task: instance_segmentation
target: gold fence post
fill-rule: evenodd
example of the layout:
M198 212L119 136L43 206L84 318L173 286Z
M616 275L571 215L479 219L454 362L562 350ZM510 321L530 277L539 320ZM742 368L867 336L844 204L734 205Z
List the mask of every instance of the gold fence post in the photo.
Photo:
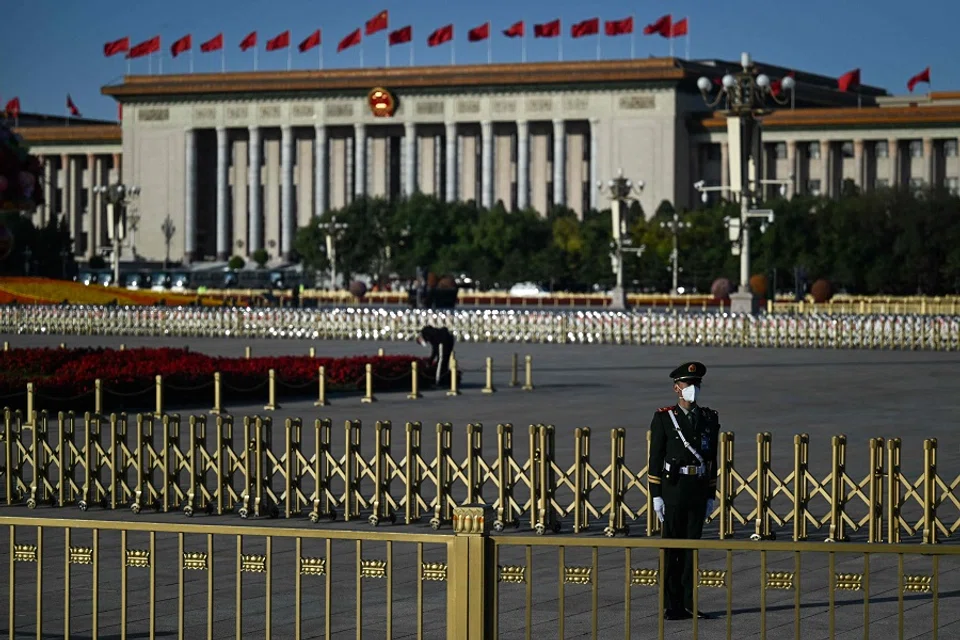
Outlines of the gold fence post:
M380 357L384 357L385 353L383 348L378 348L377 356Z
M34 383L28 382L26 386L27 388L27 400L26 421L29 425L34 412L34 396L35 390Z
M486 386L482 389L482 393L487 394L491 394L496 392L493 382L493 357L486 357Z
M251 347L246 345L245 350L245 356L246 360L251 358Z
M223 413L221 391L221 372L214 372L214 405L210 412L212 414L218 415Z
M532 391L534 388L532 378L532 355L525 355L525 382L521 390Z
M95 379L95 414L102 414L102 381L99 379Z
M361 400L362 403L372 403L376 401L376 398L373 394L373 381L372 364L368 363L365 366L366 395Z
M423 398L419 391L418 366L418 362L414 361L411 364L411 392L407 395L408 399L416 399Z
M447 614L447 637L468 640L488 640L494 636L493 629L497 622L493 616L498 568L495 564L494 546L490 533L494 517L493 509L488 505L465 505L454 508L453 519L454 537L448 545Z
M268 372L268 404L264 406L264 410L273 411L278 408L276 401L276 375L275 370L271 368Z
M518 354L513 352L512 356L511 369L511 377L509 385L511 387L515 387L519 384L518 377Z
M126 349L124 342L119 345L119 351L125 351Z
M458 373L457 362L455 358L451 356L449 369L450 377L450 388L445 395L453 397L461 395L458 383Z
M155 380L155 416L158 418L162 417L163 413L163 400L162 375L156 375Z
M62 341L59 345L59 347L61 350L65 350L67 348L65 343L63 342Z
M9 351L9 343L8 341L4 341L3 344L3 351Z
M314 406L326 406L329 404L326 398L325 366L320 366L318 369L318 399L315 401Z
M896 544L900 542L900 511L901 503L900 470L901 441L898 437L887 441L889 468L887 479L887 543Z
M846 456L846 438L843 434L832 438L831 490L831 510L828 542L841 542L847 540L845 533L843 517L846 491L845 480Z
M937 439L925 439L924 444L923 501L923 520L924 528L922 537L924 544L934 544L938 541L936 527L938 522L936 512L937 508L936 491L937 472L936 468L937 460Z
M312 358L316 357L316 352L315 347L310 347L309 350L309 357Z

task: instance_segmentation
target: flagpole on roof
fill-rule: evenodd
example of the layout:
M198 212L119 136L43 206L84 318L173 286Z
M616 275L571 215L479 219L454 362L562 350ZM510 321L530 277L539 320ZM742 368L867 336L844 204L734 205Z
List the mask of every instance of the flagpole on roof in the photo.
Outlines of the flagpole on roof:
M148 55L148 74L151 75L153 74L153 67L152 63L153 55L152 53Z
M487 49L488 56L487 57L487 63L490 64L492 63L492 33L489 33L490 29L488 27L487 42L488 42ZM488 24L492 26L493 22L491 19Z
M191 42L191 46L189 62L189 72L192 74L194 71L194 55L192 46Z
M689 22L688 18L687 27L687 32L685 36L685 59L689 61L690 59L690 41Z
M598 62L601 58L601 43L600 36L601 35L597 34L596 55Z
M319 61L319 69L323 70L323 45L322 40L321 42L318 46L318 51L319 51L318 55Z
M287 62L287 69L289 72L292 68L292 48L288 43L287 49L288 53Z
M385 61L385 65L388 69L390 66L390 49L389 38L390 37L386 38Z
M131 63L132 59L131 59L128 54L127 59L127 63L126 68L127 66L127 70L126 72L128 76L131 75Z
M411 37L409 45L409 63L410 67L414 67L414 55L415 49L414 44Z
M558 48L558 61L563 61L562 39L563 40L562 34L562 30L564 22L561 15L560 22L560 32L557 36Z
M256 45L254 48L254 71L258 71L258 48Z
M525 34L526 30L524 24L524 32L520 35L521 49L521 62L526 62L526 48L525 44L526 38Z
M163 63L162 65L163 55L162 50L161 50L157 52L158 64L158 75L162 75L163 73Z
M364 66L364 51L363 40L361 37L360 48L360 67L363 68Z
M451 45L450 52L450 61L451 65L455 65L455 42L451 41L450 44Z
M631 14L631 21L630 44L630 55L631 59L635 59L635 39L636 21L635 14Z
M223 74L226 70L225 57L225 51L224 47L221 46L221 71Z

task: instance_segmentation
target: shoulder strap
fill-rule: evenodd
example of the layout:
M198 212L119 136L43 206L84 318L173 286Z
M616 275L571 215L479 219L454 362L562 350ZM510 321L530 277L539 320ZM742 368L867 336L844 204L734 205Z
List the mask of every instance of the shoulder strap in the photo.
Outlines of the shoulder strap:
M689 452L692 453L700 465L704 465L705 462L701 455L691 446L685 437L680 427L675 414L671 411L669 414L675 429L682 443Z

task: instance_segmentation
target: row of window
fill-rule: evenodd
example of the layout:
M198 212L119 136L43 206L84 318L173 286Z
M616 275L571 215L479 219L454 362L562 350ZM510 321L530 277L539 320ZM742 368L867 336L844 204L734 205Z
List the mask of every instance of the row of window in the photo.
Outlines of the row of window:
M946 177L944 183L944 185L952 195L960 195L960 178L956 177ZM822 183L820 179L811 179L806 182L807 193L814 195L821 195L822 191ZM889 179L883 178L877 178L874 182L875 188L879 189L889 187L890 183ZM916 189L921 189L924 185L924 181L919 178L911 178L909 182L911 188Z
M806 147L806 157L813 159L821 159L821 149L820 142L815 141L807 143L800 143L799 147L802 149ZM889 144L885 139L873 142L875 158L889 158ZM943 140L943 153L945 157L958 157L958 140L954 139ZM923 140L910 140L908 147L910 156L914 158L922 158L924 155ZM843 142L840 148L841 155L845 158L854 158L854 146L853 142ZM776 158L782 160L787 158L787 146L785 142L779 142L774 144Z

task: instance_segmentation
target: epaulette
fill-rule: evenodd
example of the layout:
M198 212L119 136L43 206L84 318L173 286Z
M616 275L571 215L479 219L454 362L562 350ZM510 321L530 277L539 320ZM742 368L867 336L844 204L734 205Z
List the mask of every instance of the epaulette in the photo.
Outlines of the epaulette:
M664 412L669 412L673 410L673 406L666 406L668 407L664 407L657 409L657 413Z

